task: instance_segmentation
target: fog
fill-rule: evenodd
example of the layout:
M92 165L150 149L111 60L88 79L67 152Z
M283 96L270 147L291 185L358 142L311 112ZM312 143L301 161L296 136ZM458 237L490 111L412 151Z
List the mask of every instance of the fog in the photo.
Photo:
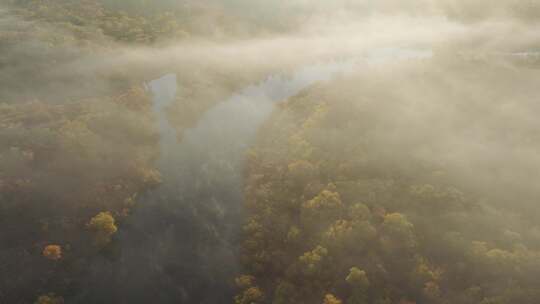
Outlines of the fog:
M0 0L0 293L1 303L307 303L402 303L537 303L540 295L533 279L540 273L540 235L537 181L540 169L537 92L540 61L540 2L507 0L339 1L307 0L283 1L212 0L201 3L188 0L132 1L104 0Z

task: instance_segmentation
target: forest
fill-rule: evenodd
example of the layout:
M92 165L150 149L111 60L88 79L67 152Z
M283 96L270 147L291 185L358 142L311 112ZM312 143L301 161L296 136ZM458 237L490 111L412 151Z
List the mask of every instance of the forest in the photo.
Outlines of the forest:
M0 0L0 304L188 303L223 304L540 304L540 135L538 82L540 78L540 0L205 0Z

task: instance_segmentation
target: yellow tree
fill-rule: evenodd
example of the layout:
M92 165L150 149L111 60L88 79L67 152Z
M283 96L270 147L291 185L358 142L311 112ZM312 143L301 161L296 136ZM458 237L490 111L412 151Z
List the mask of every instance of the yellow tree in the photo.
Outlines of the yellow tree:
M33 303L36 304L64 304L64 299L61 297L56 296L54 293L49 293L51 294L43 295L39 296L37 300Z
M324 298L323 304L342 304L342 301L340 300L335 296L331 294L326 294Z
M94 231L95 235L95 244L100 247L107 245L111 241L111 237L117 232L117 227L115 224L115 220L110 212L101 212L93 217L88 224L88 228L93 231Z
M49 245L45 247L42 253L45 258L52 260L60 260L62 257L62 250L61 246L57 245Z
M301 220L304 225L311 228L323 228L327 226L331 223L341 218L343 213L343 205L339 193L329 190L323 190L313 199L303 203L301 209Z

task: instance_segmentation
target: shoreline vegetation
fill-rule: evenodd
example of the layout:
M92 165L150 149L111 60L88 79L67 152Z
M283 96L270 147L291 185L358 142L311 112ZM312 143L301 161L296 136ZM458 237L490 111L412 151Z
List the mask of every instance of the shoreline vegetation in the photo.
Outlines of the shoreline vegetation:
M275 75L286 75L316 63L368 56L371 49L410 47L433 50L433 59L401 60L380 65L360 64L353 73L313 85L279 104L259 131L254 147L247 147L242 186L244 210L234 245L241 268L227 283L236 295L219 303L256 304L318 303L331 304L537 304L540 295L536 280L540 275L540 234L537 180L540 171L537 92L540 61L540 1L437 0L407 1L237 0L0 0L0 302L14 304L92 303L92 299L113 295L110 301L124 302L129 289L111 290L120 283L94 277L110 265L131 265L119 253L138 250L119 245L144 195L160 188L164 178L156 166L160 140L157 117L152 111L152 97L145 84L168 73L177 74L178 94L166 111L180 141L185 130L195 126L204 113L237 92ZM176 288L174 292L190 300L190 291L219 285L209 279L219 276L209 273L194 275L178 266L153 259L146 264L160 271L150 290L160 296L160 288ZM168 239L165 230L163 241L154 250L175 252L183 248L182 239ZM138 214L143 234L156 233L159 220ZM162 204L155 213L176 218L178 210ZM205 218L220 218L224 210L205 210ZM213 237L193 234L188 236L209 242ZM228 176L205 176L203 181L224 179ZM170 303L168 299L157 296L154 303ZM134 276L132 287L145 280ZM227 168L227 160L214 160ZM88 294L104 288L101 295ZM210 282L199 287L199 279Z

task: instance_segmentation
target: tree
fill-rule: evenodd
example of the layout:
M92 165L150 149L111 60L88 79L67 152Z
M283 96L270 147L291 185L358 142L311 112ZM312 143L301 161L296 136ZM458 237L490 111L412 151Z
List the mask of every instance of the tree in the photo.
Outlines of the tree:
M367 221L357 221L337 220L324 232L323 237L324 244L333 250L337 254L341 254L348 255L352 252L358 252L367 250L368 246L368 242L376 238L377 232L375 228Z
M408 250L412 249L416 246L416 242L415 235L413 229L414 227L412 223L410 223L404 215L399 213L394 213L385 215L382 225L383 238L381 240L383 247L389 252L397 250Z
M64 304L64 299L61 297L57 296L53 293L49 293L51 294L43 295L39 296L37 300L33 303L36 304Z
M255 277L254 277L250 275L242 275L238 277L235 280L236 285L240 288L245 289L253 286L255 282Z
M366 272L356 267L352 267L347 277L346 278L347 283L352 287L361 291L364 292L367 290L370 284Z
M45 247L42 254L43 254L43 256L51 260L60 260L62 257L62 250L61 246L57 245L49 245Z
M323 304L342 304L342 301L340 300L335 296L331 294L326 294L324 298Z
M248 275L241 275L235 279L236 285L243 291L235 297L235 304L251 304L263 300L264 296L263 292L259 287L255 286L255 277Z
M299 299L302 297L299 295L299 291L297 287L291 283L286 281L281 281L277 286L274 295L273 304L286 304L299 302Z
M310 183L313 179L317 177L318 171L316 167L309 162L305 160L301 160L290 163L288 166L288 180L290 180L294 186L299 187L304 187Z
M367 221L371 220L372 214L371 216L371 212L369 209L365 204L361 203L357 203L352 205L349 209L348 216L354 221Z
M430 282L426 282L424 287L423 289L423 293L426 297L432 301L435 301L440 298L441 294L440 288L437 282L431 281Z
M343 209L343 205L339 193L328 190L323 190L314 198L302 204L301 213L301 219L304 224L315 229L317 227L321 228L342 217Z
M305 253L298 258L303 267L302 268L305 274L310 275L314 275L322 270L322 265L324 258L328 255L328 251L325 247L318 246L313 250Z
M367 301L366 292L370 285L366 272L356 267L352 267L347 277L346 276L346 281L351 287L352 293L347 303L352 304L365 304Z
M111 241L111 237L117 232L117 227L115 224L115 220L110 212L101 212L93 217L88 224L88 228L95 232L95 237L94 241L97 246L102 247L106 245Z
M242 293L242 294L235 297L235 304L250 304L259 303L264 299L264 295L260 288L256 287L251 287L247 289Z

